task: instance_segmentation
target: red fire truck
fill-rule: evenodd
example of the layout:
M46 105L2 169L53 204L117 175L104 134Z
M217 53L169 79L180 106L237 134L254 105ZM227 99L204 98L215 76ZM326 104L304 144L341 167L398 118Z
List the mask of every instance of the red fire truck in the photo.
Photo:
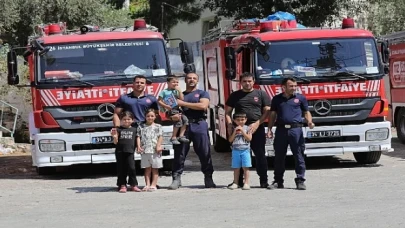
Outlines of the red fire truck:
M145 75L149 81L145 92L157 96L166 86L166 76L171 74L171 70L164 36L157 29L146 24L143 19L136 19L133 26L103 29L93 26L82 26L78 31L67 31L64 23L50 24L36 27L37 36L32 38L24 55L29 65L30 83L32 98L31 132L32 142L32 160L39 173L45 173L52 171L54 167L85 163L104 163L115 162L114 147L109 131L113 125L112 120L115 107L114 103L121 94L131 92L133 78L137 75ZM165 165L169 169L174 155L170 140L172 125L162 117L162 122L164 134L163 157ZM8 84L13 85L19 84L19 76L17 72L17 58L16 49L12 49L8 54ZM181 59L184 63L185 71L194 71L193 55L188 43L180 42ZM140 156L136 154L135 159L139 160Z
M403 144L405 144L405 31L394 33L382 37L382 40L388 44L390 56L389 59L389 95L391 102L391 112L390 118L397 131L397 135Z
M376 41L371 32L354 28L354 21L349 18L343 20L342 28L298 28L295 20L238 20L229 25L210 32L202 41L205 86L211 97L210 110L210 122L215 150L219 152L230 151L230 146L226 139L225 112L225 102L231 92L240 89L238 78L242 72L252 72L255 76L255 88L263 90L271 97L282 92L281 82L284 77L293 77L297 79L299 87L297 92L305 95L308 99L311 113L316 127L311 130L307 127L303 127L305 136L307 156L329 156L353 153L357 163L375 163L379 161L382 152L392 151L390 122L385 120L388 114L388 102L386 98L383 79L385 70L382 62L387 62L387 54L380 56L379 49L387 50L387 46ZM269 139L266 144L267 156L274 156L273 141Z

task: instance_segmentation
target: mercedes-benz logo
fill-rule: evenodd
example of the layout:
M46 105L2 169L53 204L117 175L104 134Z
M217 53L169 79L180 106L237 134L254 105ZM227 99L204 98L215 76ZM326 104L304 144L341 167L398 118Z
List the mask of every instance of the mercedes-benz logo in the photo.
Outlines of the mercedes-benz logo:
M112 120L113 118L114 111L115 107L113 104L109 103L105 103L100 105L99 104L97 111L98 109L98 114L101 119L106 120Z
M332 108L332 104L327 100L319 100L315 102L313 107L316 114L323 116L327 115L331 112Z

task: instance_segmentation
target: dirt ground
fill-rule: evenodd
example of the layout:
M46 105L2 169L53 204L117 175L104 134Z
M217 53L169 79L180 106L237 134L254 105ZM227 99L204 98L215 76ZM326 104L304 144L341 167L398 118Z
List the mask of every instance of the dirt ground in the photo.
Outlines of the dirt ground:
M37 176L36 171L34 167L32 167L32 162L31 155L30 151L23 151L25 152L18 151L20 152L16 152L9 154L5 154L7 155L0 154L0 176L9 176L14 175L18 176L22 175L33 176Z

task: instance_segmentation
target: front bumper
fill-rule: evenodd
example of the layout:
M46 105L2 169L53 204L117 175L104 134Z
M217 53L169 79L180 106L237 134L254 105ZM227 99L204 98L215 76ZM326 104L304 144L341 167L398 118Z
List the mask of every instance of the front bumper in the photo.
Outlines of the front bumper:
M359 125L349 125L329 126L315 127L314 129L310 129L307 127L302 127L305 140L310 141L307 137L308 131L338 130L341 132L341 137L337 138L324 139L317 142L307 142L305 145L305 153L308 157L313 156L330 156L341 155L346 153L369 152L376 151L389 152L393 151L391 144L392 135L390 122L384 121L385 122L371 123L367 123ZM382 140L366 141L366 131L380 128L388 128L388 138ZM273 139L268 139L266 143L266 155L270 157L274 155ZM293 155L289 147L288 147L287 155ZM274 127L273 131L275 131Z
M92 143L92 137L103 136L109 136L111 132L96 132L92 133L74 133L70 134L62 133L53 133L35 134L33 138L35 144L31 146L32 150L32 155L33 165L37 167L46 167L67 166L77 164L87 164L112 163L116 162L115 155L115 149L112 145L108 148L101 148L97 145ZM39 140L64 140L66 147L66 151L60 152L42 152L39 147ZM164 135L163 152L162 157L164 160L173 159L174 155L172 144L168 141L172 133L172 126L164 126L163 129ZM135 153L135 160L140 160L141 156ZM84 149L78 149L80 148L86 148Z

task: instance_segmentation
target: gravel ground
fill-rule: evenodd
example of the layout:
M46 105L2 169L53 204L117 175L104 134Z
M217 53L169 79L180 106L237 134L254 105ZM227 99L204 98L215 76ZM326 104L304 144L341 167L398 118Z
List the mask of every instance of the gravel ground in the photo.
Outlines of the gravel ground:
M38 176L30 165L30 154L16 154L0 157L0 227L158 227L316 227L405 227L404 209L405 199L402 193L405 186L402 175L405 171L405 147L395 137L392 142L396 152L384 154L377 165L363 166L356 164L351 154L338 157L318 158L307 158L307 191L295 191L293 163L289 160L285 180L286 189L271 191L254 187L259 184L257 174L252 169L251 191L229 190L225 187L232 179L229 153L212 153L215 170L214 177L218 189L203 189L203 178L197 158L192 150L186 164L186 171L182 178L184 187L176 191L170 191L164 188L171 183L171 177L162 173L159 183L163 188L155 192L119 194L115 192L114 165L94 165L73 167L51 176ZM143 179L140 173L137 180L143 185ZM272 168L270 167L268 176L272 178Z

